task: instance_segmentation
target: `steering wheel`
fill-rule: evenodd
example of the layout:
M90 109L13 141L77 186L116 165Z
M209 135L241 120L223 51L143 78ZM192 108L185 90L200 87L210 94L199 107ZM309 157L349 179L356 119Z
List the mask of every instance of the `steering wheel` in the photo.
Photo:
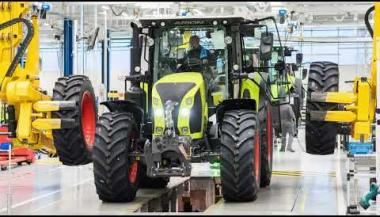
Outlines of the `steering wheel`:
M176 71L178 72L185 71L203 71L203 67L205 66L202 61L201 59L197 58L187 58L177 69Z

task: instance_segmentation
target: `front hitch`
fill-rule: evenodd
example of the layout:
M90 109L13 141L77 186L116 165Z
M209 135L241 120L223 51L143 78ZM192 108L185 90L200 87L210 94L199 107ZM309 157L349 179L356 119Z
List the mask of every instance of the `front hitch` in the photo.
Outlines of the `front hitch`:
M153 139L151 144L148 139L145 144L144 149L145 160L147 167L147 176L152 177L182 176L183 177L191 175L191 165L190 163L191 159L190 154L185 150L188 150L191 144L191 138L179 137L157 137ZM179 162L179 165L173 166L171 163L165 165L166 157L170 155L174 159Z

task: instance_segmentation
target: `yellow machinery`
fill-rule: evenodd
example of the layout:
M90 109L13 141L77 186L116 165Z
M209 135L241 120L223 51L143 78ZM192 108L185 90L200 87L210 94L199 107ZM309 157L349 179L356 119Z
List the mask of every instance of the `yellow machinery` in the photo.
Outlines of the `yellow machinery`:
M63 142L58 142L65 140L70 144L72 138L64 138L64 134L70 134L70 130L76 130L83 141L75 141L82 149L82 156L85 151L82 146L91 147L93 141L96 118L93 89L86 76L76 76L59 78L55 85L53 97L47 95L40 88L39 74L40 70L39 47L39 28L38 15L31 10L31 2L0 2L0 83L1 87L0 96L1 101L7 104L8 120L8 135L12 140L14 147L25 146L36 150L43 148L54 154L57 147L59 157L64 164L70 165L81 164L89 162L90 156L87 160L69 159L61 159L67 157L62 155L72 155L72 153L63 154L66 151ZM25 64L20 63L25 60ZM69 92L73 96L68 96Z
M376 2L374 7L367 11L366 20L366 24L369 31L373 37L373 52L371 68L371 77L356 77L353 82L353 92L349 92L345 93L341 92L315 92L311 93L310 101L319 102L336 103L342 106L341 109L334 111L310 111L310 120L333 122L346 123L350 125L349 130L352 137L356 140L364 141L370 139L373 132L372 126L375 120L377 80L377 63L380 53L380 27L380 3ZM369 24L368 16L372 9L374 12L374 18L375 22L373 31Z

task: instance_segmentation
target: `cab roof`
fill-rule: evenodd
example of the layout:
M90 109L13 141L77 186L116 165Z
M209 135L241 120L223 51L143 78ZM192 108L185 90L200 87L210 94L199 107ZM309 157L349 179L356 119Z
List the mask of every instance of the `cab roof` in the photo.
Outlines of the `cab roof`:
M180 25L182 26L207 25L213 25L214 21L217 21L218 24L228 24L226 25L237 24L248 20L242 17L232 16L227 17L225 16L201 17L194 17L196 16L188 17L178 17L162 18L162 17L155 19L156 18L141 19L139 20L141 24L143 27L154 26L154 25L159 26L163 26L160 24L164 22L165 26L176 26Z

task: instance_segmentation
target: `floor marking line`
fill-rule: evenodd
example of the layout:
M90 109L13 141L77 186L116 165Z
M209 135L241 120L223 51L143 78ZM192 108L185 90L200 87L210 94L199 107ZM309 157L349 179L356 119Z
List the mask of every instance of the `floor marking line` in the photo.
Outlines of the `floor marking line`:
M34 213L39 211L50 206L59 202L62 202L60 201L55 201L53 202L48 204L44 206L43 206L31 211L31 213Z
M300 183L298 186L298 188L295 200L294 201L293 205L291 209L291 212L293 212L295 206L299 196L299 194L302 188Z
M33 198L30 199L19 203L12 206L12 209L32 202L35 201L39 200L52 195L57 193L63 190L67 190L67 188L60 188L62 189L58 190ZM89 178L85 180L76 184L72 185L72 187L75 187L89 181L93 179L94 178ZM4 212L8 209L6 208L4 208L0 210L0 212Z
M311 171L305 171L293 170L295 171L291 170L274 170L271 172L282 172L297 173L315 174L333 174L337 173L333 171L327 172Z
M272 172L272 175L276 175L289 176L297 176L308 177L323 176L332 177L336 177L336 175L330 174L308 174L296 173L292 173L276 172Z
M60 192L62 189L61 190L57 190L43 195L33 198L27 200L19 203L12 206L12 210L13 209L17 207L21 206L34 201L47 197L56 193ZM4 208L0 210L0 212L3 212L7 210L7 208Z

